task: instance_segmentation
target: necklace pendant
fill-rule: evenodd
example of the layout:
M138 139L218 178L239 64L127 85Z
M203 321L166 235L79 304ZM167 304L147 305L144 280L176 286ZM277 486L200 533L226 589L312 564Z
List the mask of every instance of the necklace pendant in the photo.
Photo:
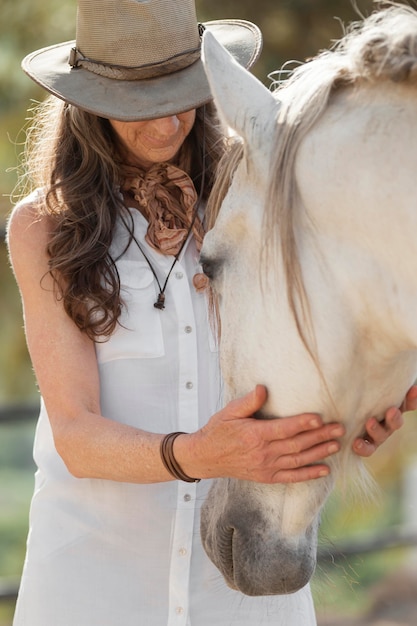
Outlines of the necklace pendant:
M157 300L154 304L154 307L160 310L166 309L165 308L165 294L162 292L160 292Z

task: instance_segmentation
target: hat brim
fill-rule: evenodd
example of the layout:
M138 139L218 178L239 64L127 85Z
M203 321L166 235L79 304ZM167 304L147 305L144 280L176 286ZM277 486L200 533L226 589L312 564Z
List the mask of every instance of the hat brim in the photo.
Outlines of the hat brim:
M123 121L137 121L164 117L196 108L206 103L212 99L209 86L201 59L186 68L176 72L155 78L129 81L106 78L79 67L74 69L68 64L70 52L75 45L75 41L69 41L38 50L25 57L22 62L22 68L35 82L60 99L101 117ZM241 65L249 69L259 57L262 47L262 36L257 26L244 20L217 20L203 24Z

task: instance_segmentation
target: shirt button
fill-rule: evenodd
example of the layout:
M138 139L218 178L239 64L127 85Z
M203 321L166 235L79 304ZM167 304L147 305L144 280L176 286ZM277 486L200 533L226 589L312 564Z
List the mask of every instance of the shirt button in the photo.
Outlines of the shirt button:
M183 273L179 271L175 273L176 280L177 279L179 280L183 278Z
M186 386L186 389L191 390L193 387L193 383L191 382L187 382L185 386Z
M191 495L189 494L185 494L183 499L184 499L185 502L187 502L191 501Z
M184 332L188 334L192 332L192 327L190 326L186 326L184 330L186 331Z
M185 556L187 554L187 550L186 548L183 548L179 549L179 555L181 556Z
M181 615L185 612L184 611L183 607L177 607L176 610L177 615Z

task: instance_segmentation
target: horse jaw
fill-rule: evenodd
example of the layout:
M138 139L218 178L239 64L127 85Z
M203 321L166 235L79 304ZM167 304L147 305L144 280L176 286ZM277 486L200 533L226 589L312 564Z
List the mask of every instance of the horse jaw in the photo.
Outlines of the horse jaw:
M210 32L206 31L203 36L202 53L202 58L206 73L221 121L244 139L247 147L256 148L260 146L264 134L275 127L276 121L280 106L266 87L249 72L238 63Z

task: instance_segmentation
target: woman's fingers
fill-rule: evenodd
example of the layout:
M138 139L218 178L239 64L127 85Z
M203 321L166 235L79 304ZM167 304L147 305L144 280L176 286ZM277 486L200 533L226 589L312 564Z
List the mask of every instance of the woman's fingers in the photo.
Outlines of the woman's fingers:
M324 424L320 415L308 413L283 418L261 419L261 410L266 400L267 394L266 388L259 385L253 391L227 404L225 408L213 417L194 439L196 445L193 464L202 465L199 476L207 477L226 476L267 483L276 482L293 482L299 480L308 480L327 475L330 470L323 461L340 450L339 438L345 434L344 426L336 423ZM178 450L181 455L181 441L178 441Z
M276 431L276 435L273 439L280 441L283 452L290 453L296 453L313 447L320 443L340 438L345 434L345 429L343 425L335 422L327 424L323 424L319 416L304 414L302 415L276 420L274 425Z
M342 444L337 440L345 434L345 428L339 423L323 424L319 416L307 414L287 418L283 418L269 421L268 434L264 429L268 426L264 420L258 427L264 438L264 444L255 450L253 456L249 449L246 459L248 464L252 463L250 480L268 483L275 482L295 482L314 479L326 476L330 473L330 469L323 460L339 452ZM284 436L295 431L293 436Z
M366 434L362 437L355 439L353 445L353 449L359 456L368 457L372 455L380 445L384 443L392 434L402 426L404 422L402 412L417 410L417 385L413 385L409 390L400 408L391 407L385 414L385 419L380 422L375 418L370 418L366 423L365 428Z
M368 419L365 425L365 429L366 433L364 437L358 438L354 441L353 446L354 451L359 455L364 457L368 457L374 453L378 447L382 444L397 430L403 425L403 419L401 411L395 407L391 407L385 414L385 419L381 422L373 417Z
M417 385L413 385L409 390L407 393L406 397L402 406L401 409L403 412L417 410Z
M231 420L252 417L255 413L261 409L267 398L267 391L265 386L261 385L257 385L254 389L243 396L229 402L219 414L222 414L224 420Z
M340 450L341 446L340 442L335 440L331 441L328 441L303 450L298 453L280 454L277 458L277 462L281 470L282 469L295 469L322 461L327 457L334 455Z
M295 482L315 479L326 476L330 473L330 468L323 461L340 451L341 443L333 437L341 437L344 433L344 428L339 424L329 424L310 432L304 432L291 439L272 442L271 446L274 450L274 458L268 466L269 473L264 482Z
M304 466L300 468L279 470L275 473L270 482L273 483L280 483L284 484L302 482L310 480L315 480L320 478L324 478L330 474L330 468L324 464L316 464L314 465Z

